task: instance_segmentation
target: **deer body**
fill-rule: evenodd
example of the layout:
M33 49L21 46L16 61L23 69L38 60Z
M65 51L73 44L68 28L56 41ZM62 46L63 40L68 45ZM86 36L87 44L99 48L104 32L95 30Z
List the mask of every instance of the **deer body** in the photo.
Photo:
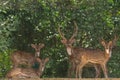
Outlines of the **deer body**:
M35 62L35 58L34 54L21 51L16 51L11 55L11 59L14 67L19 67L19 65L25 64L29 65L29 66Z
M101 73L100 68L99 63L98 65L96 60L95 62L96 57L92 58L88 57L85 56L94 55L96 56L97 55L96 52L100 51L104 53L104 51L102 51L98 49L98 50L86 48L75 47L70 49L72 49L71 52L72 50L71 55L69 55L70 64L73 66L69 67L71 68L67 70L72 71L72 72L68 72L69 77L73 72L78 71L79 70L75 68L83 61L81 60L85 60L81 58L84 58L84 56L86 60L88 60L87 66L86 64L85 67L93 67L93 65L96 71L96 78L99 77L100 77L100 71ZM78 73L75 74L81 76L82 72L81 74L82 71L81 71ZM104 59L104 58L99 59L101 60L102 63ZM101 56L103 55L105 54L101 54Z
M80 64L78 65L77 66L76 73L76 77L82 77L80 76L79 75L79 74L84 66L88 63L99 64L101 67L103 71L105 78L108 78L107 67L107 63L111 56L112 50L113 47L117 39L115 36L115 39L112 41L107 42L103 40L101 42L102 46L103 44L104 50L105 51L99 50L96 49L96 50L85 49L87 50L81 51L82 55L80 56L81 60Z
M10 70L11 71L7 73L6 78L10 78L8 79L13 78L39 78L39 76L37 72L39 71L32 68L14 68Z
M107 71L106 64L109 59L109 55L105 55L105 52L104 51L92 50L94 51L90 50L88 50L80 52L83 53L81 57L80 56L81 60L81 61L79 65L77 65L76 76L77 77L82 77L80 76L79 76L79 72L81 72L81 70L87 63L98 64L100 65L104 72L106 79L108 76L107 75Z
M79 69L76 69L77 65L81 62L81 56L83 53L81 52L86 50L84 48L74 47L72 45L75 41L74 37L78 34L77 33L78 28L76 23L74 21L75 28L75 32L71 37L70 39L66 39L63 34L60 30L60 26L58 29L58 31L60 35L62 38L61 42L66 46L66 50L68 54L69 58L69 62L71 65L71 66L68 70L68 76L70 77L73 72ZM94 64L94 66L96 70L96 76L97 78L100 74L100 69L98 65L96 64ZM77 72L76 76L78 74ZM80 72L79 74L81 75Z
M39 57L40 51L43 46L44 48L44 44L38 44L40 45L32 44L31 45L35 50L36 51L35 54L29 53L22 51L16 51L12 53L14 54L11 54L11 58L13 65L13 67L19 67L19 65L23 64L27 64L28 66L29 67L30 67L34 64L36 56L37 57Z
M6 78L39 78L42 74L44 70L46 64L49 60L49 58L43 59L42 60L39 58L37 58L37 62L40 64L38 69L28 68L19 68L21 67L17 68L13 68L6 74Z
M95 63L103 63L108 61L109 59L109 55L108 55L103 51L99 51L95 50L96 51L91 51L92 53L91 52L90 54L90 50L88 54L86 50L84 54L83 56L82 54L82 58L86 59L88 62ZM92 56L91 57L91 55L92 55ZM98 55L99 55L99 56L98 57ZM97 59L96 60L96 58L97 58Z

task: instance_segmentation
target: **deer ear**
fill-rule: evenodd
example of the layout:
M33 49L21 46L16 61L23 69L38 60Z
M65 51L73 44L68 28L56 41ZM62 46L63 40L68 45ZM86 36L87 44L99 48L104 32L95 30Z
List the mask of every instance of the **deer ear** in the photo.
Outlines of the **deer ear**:
M31 44L31 46L32 48L36 48L35 44Z
M49 61L49 58L45 58L45 63Z
M105 47L106 44L105 41L101 41L101 44Z
M113 42L113 46L116 46L116 43L119 38L119 37L115 35L115 37L112 42Z
M112 49L114 45L113 46L113 41L109 41L109 45Z
M36 58L37 62L41 63L43 61L39 58Z

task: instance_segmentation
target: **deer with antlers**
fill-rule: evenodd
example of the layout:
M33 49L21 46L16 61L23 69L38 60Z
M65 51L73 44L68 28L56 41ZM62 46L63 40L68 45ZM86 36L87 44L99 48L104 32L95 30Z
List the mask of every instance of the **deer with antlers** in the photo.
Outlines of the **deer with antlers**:
M58 29L58 31L60 35L62 38L61 42L66 46L66 49L68 54L69 60L69 64L71 65L68 70L68 77L70 77L72 73L74 73L76 70L77 65L81 62L81 59L82 51L86 50L83 48L78 47L74 47L71 45L75 42L75 38L73 38L77 35L78 27L75 21L74 22L75 27L74 31L75 31L71 37L70 39L66 39L63 34L60 30L60 26ZM96 64L94 64L94 66L96 70L96 77L99 77L100 73L100 69L98 65ZM80 75L82 74L80 73L79 73Z
M27 64L28 66L29 67L30 67L34 64L35 60L35 58L40 56L40 51L42 47L43 49L44 45L45 44L39 43L38 45L36 44L31 44L32 48L36 49L35 50L35 54L29 53L22 51L15 51L15 52L11 54L11 60L13 64L13 67L19 67L19 65L23 64Z
M28 68L13 68L6 74L6 78L10 79L17 78L17 79L20 78L40 78L40 77L42 74L45 68L46 63L49 61L49 58L42 59L38 58L36 58L36 60L39 64L39 68L38 69Z
M112 40L108 42L107 42L104 40L103 39L100 41L104 48L104 51L97 49L92 50L92 49L89 50L87 49L83 51L82 50L82 54L80 58L81 58L81 62L77 65L76 72L76 77L82 77L80 76L79 75L79 74L83 67L88 63L99 64L101 67L103 71L105 78L108 78L107 67L107 63L109 60L111 56L113 45L114 47L118 38L115 36L116 37Z

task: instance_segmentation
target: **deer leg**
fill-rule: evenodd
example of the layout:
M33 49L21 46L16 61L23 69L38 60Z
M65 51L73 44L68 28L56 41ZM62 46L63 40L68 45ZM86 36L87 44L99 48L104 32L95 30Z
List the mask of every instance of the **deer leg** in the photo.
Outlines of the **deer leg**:
M68 72L67 76L70 77L71 75L70 76L71 72L71 63L69 63Z
M71 77L74 70L73 69L73 65L75 65L71 62L69 63L70 65L68 69L68 77Z
M79 73L78 71L79 78L82 78L82 69L85 65L85 63L81 64L79 67L79 71L78 69Z
M27 77L31 77L29 75L22 73L21 74L21 75Z
M19 74L20 78L27 78L25 77L30 78L30 76L21 72Z
M101 65L105 78L108 78L107 68L105 64L103 64Z
M82 69L87 62L85 62L83 61L85 60L81 61L79 65L77 65L76 74L76 79L77 77L81 78L82 74Z
M77 65L76 68L76 75L75 73L76 77L77 79L78 77L78 70L79 66L78 68L79 65Z
M79 72L79 76L81 79L82 73L82 69L83 71L82 67L81 70Z
M72 68L72 75L75 74L76 69L76 65L73 61Z
M100 77L101 71L100 65L96 64L97 65L94 65L96 71L96 75L95 78L96 78Z
M72 70L71 65L70 65L68 69L68 77L72 76L71 75Z

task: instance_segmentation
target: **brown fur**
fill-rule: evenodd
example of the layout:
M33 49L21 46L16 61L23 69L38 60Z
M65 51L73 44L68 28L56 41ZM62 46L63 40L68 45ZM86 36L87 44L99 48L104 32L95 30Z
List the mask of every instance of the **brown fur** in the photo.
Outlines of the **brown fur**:
M19 67L21 65L28 65L26 66L30 67L34 64L35 60L36 57L40 57L39 56L35 56L38 52L40 54L41 47L42 49L44 46L44 44L40 44L38 45L34 44L30 45L34 48L36 52L35 53L35 54L30 53L22 51L16 51L11 54L11 60L13 64L13 67Z
M38 69L28 68L13 68L6 74L6 78L12 79L13 78L39 78L42 74L44 70L45 66L45 65L49 60L49 58L43 59L42 60L39 58L37 58L37 62L39 63L39 68ZM42 69L43 69L43 70L42 71Z
M104 47L105 51L94 49L96 50L88 49L82 50L81 53L82 55L77 58L80 58L81 59L81 63L80 61L79 65L77 65L76 73L76 77L82 77L80 76L79 75L83 67L88 63L99 64L101 67L103 71L105 78L108 78L107 67L107 63L110 57L111 57L112 49L115 43L116 39L112 40L114 41L109 41L108 43L103 40L102 39L101 43Z
M78 27L76 23L77 22L74 22L75 28L75 30L73 31L75 31L70 39L66 39L63 34L60 30L60 26L58 29L58 31L60 35L62 38L61 42L66 46L66 49L68 54L69 60L69 64L71 65L68 70L68 77L72 76L72 73L75 73L77 65L81 62L81 56L83 53L82 52L86 50L84 48L74 47L72 45L75 41L74 37L77 35ZM98 65L97 64L93 64L96 70L96 77L99 77L100 73L100 69Z

